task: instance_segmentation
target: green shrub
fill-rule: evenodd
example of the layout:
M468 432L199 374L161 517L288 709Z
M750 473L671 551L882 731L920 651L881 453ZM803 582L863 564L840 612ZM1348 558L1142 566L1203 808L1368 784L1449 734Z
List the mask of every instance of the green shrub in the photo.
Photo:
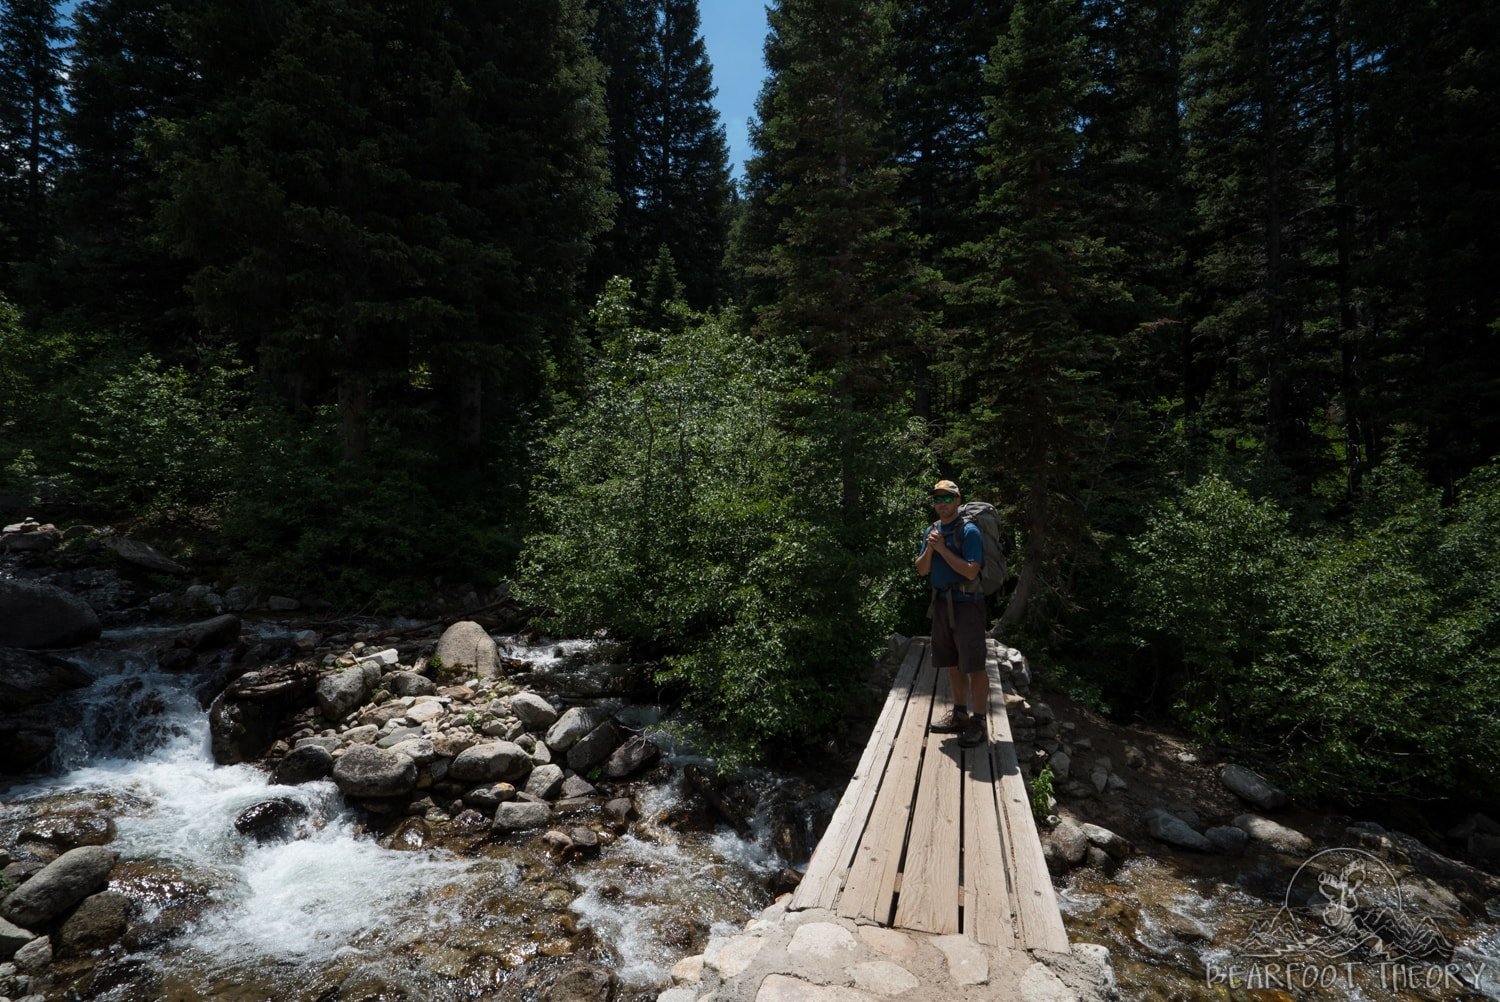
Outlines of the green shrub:
M652 333L629 325L627 293L616 285L594 313L606 341L585 398L547 441L535 493L534 519L540 529L527 539L521 563L523 593L553 612L549 628L579 634L602 628L664 662L660 680L680 684L722 764L731 765L785 743L826 739L838 725L851 680L867 661L916 581L909 564L919 529L911 484L924 473L914 434L896 417L866 420L853 450L863 494L857 519L845 519L840 506L840 451L832 445L839 420L791 348L744 335L733 318L687 317L679 330Z
M180 365L164 367L148 353L106 379L96 393L77 401L78 415L73 466L78 480L99 507L176 519L192 509L217 510L231 489L238 445L246 438L247 370L212 364L193 374Z
M1360 509L1350 528L1299 540L1288 528L1285 514L1212 476L1189 488L1177 502L1163 507L1136 543L1132 576L1136 623L1144 642L1172 651L1179 664L1176 706L1180 719L1196 733L1262 759L1302 792L1356 801L1385 795L1494 797L1500 785L1487 760L1500 743L1500 473L1490 466L1469 476L1448 508L1414 471L1392 460L1371 477Z

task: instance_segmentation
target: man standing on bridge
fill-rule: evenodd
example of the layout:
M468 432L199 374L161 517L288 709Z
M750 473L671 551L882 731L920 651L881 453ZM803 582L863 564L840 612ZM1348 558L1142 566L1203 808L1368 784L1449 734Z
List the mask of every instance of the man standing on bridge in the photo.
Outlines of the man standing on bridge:
M932 588L932 655L939 668L947 671L954 702L951 712L929 725L932 732L961 734L960 745L975 747L987 741L988 679L985 669L986 654L984 593L958 590L979 575L983 560L983 541L979 527L958 517L961 493L956 482L942 479L931 489L931 502L939 520L927 529L915 562L917 574L930 577Z

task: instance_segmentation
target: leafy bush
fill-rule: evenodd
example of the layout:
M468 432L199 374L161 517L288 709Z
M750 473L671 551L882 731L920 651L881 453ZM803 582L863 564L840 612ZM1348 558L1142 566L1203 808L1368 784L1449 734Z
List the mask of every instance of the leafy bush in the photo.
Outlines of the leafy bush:
M248 370L211 364L195 375L180 365L164 367L148 353L106 379L93 396L79 400L73 467L98 506L172 518L182 517L189 509L216 509L230 490L240 442L245 438Z
M1143 641L1172 650L1179 662L1177 711L1196 733L1277 764L1296 789L1354 800L1389 794L1429 797L1445 792L1477 797L1500 795L1500 782L1486 763L1500 738L1500 473L1485 467L1467 478L1450 508L1410 469L1392 460L1372 477L1358 516L1349 528L1300 540L1289 531L1285 513L1211 476L1162 509L1134 545L1133 581L1136 623Z
M925 471L913 432L896 417L865 422L854 450L863 497L855 518L841 511L840 454L831 444L839 420L792 348L743 335L734 317L686 317L679 329L653 333L630 324L628 292L618 284L609 290L595 313L605 344L585 398L548 439L535 492L536 532L527 539L522 558L522 588L529 598L553 611L550 628L575 633L603 628L665 661L660 680L680 683L723 765L743 761L783 742L823 739L838 725L851 678L864 665L916 580L909 565L916 536L911 483Z

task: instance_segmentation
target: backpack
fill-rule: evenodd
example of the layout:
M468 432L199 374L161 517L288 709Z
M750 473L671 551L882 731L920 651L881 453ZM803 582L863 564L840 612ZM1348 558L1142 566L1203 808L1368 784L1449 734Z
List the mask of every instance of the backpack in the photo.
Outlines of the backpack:
M1007 567L999 514L995 507L987 502L973 501L963 503L958 510L960 525L957 538L962 541L963 527L972 522L979 528L983 545L983 556L979 576L956 587L957 592L995 594L1007 578Z

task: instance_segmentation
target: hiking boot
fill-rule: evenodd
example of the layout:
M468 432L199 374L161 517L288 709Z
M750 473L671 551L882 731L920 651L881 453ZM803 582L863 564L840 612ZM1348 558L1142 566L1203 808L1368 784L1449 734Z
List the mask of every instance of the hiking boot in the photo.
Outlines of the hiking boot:
M964 747L976 747L987 742L987 730L984 717L976 715L970 716L959 740L959 744Z
M938 733L950 733L955 734L964 732L970 721L968 713L960 713L950 710L946 715L932 722L929 726L929 732Z

